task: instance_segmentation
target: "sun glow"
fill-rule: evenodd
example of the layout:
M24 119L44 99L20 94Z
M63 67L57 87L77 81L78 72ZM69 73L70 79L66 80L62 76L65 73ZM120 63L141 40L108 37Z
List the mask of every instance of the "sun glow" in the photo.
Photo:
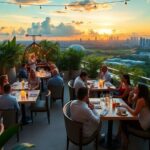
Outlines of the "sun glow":
M104 28L97 31L99 34L106 34L111 35L112 33L112 29L108 29Z

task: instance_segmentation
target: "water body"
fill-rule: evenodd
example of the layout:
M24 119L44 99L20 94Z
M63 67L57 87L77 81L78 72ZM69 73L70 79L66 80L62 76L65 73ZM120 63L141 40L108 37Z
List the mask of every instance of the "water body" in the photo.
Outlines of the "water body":
M115 58L110 58L112 59L108 59L103 63L109 64L120 65L124 65L129 67L132 66L136 65L145 64L145 61L133 60L129 59Z

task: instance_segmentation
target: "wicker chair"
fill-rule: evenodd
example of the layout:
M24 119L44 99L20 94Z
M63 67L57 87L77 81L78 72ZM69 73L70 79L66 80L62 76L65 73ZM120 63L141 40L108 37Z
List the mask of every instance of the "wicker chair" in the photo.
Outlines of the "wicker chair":
M69 91L70 99L70 101L75 99L75 89L73 87L73 82L75 81L71 80L68 82Z
M45 96L45 100L37 100L37 102L36 103L31 105L30 109L32 122L33 124L33 112L47 112L47 117L49 125L50 123L50 114L49 103L50 95L50 91L47 92L49 93Z
M144 139L144 140L148 140L149 142L149 150L150 150L150 130L147 131L141 130L128 126L128 131L130 136L131 133L131 135Z
M92 136L87 138L84 138L82 132L83 128L83 124L79 122L73 121L70 117L70 105L71 101L67 103L63 108L63 112L64 116L65 124L67 135L67 150L69 149L69 141L70 141L74 144L79 146L79 150L82 150L82 146L85 145L89 144L90 143L95 140L95 141L96 147L95 145L96 150L98 149L98 141L100 128L101 126L99 125L98 129L94 132Z

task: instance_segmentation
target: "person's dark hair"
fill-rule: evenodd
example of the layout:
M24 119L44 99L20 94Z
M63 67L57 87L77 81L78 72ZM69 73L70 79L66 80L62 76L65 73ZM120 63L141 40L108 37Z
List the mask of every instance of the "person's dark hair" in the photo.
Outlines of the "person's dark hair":
M124 77L127 81L128 85L131 85L130 80L130 76L127 74L123 74L122 77L123 75L123 79Z
M83 71L80 73L80 77L84 77L87 76L87 72Z
M79 87L77 94L78 101L79 100L83 100L84 97L88 95L88 88L84 87L80 88Z
M9 93L11 89L11 88L10 84L6 84L5 86L4 84L3 90L4 88L4 93Z
M26 65L24 62L22 65L23 69Z
M146 104L149 108L150 110L150 98L149 93L150 95L149 91L148 86L144 85L146 84L139 83L138 86L139 93L138 94L138 98L144 98L144 99L146 103Z

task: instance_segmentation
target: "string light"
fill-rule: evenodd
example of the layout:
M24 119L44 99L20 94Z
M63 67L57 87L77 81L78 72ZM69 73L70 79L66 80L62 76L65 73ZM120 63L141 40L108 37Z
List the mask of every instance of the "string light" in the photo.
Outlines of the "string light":
M63 5L57 4L46 4L42 5L32 4L25 3L27 4L19 4L20 9L22 6L23 5L32 6L36 6L40 7L41 10L43 6L44 7L62 7L60 6L65 7L66 10L67 8L68 7L79 6L82 4L79 3L78 5L76 4L71 3L73 4L66 4L68 5L64 4L66 5L61 4ZM89 5L94 5L95 10L97 7L97 5L107 4L120 3L124 2L125 5L127 5L127 2L131 0L111 0L113 1L108 1L102 2L91 4L86 4ZM18 3L16 2L10 2L0 1L0 4L7 4L14 5L18 5Z

